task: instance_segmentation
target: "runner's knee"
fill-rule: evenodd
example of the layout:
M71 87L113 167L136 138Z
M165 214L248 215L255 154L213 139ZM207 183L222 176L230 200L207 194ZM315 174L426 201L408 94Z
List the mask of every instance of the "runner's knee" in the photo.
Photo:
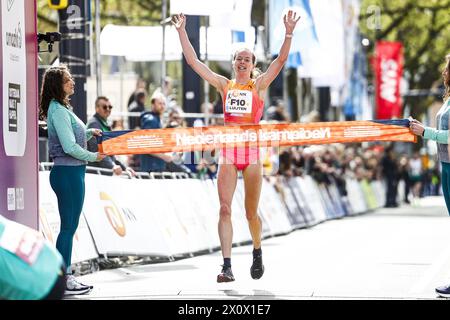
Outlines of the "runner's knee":
M220 209L220 218L231 219L231 207L227 204L221 204Z
M252 221L259 218L258 217L256 210L255 212L254 212L246 211L246 217L248 221Z

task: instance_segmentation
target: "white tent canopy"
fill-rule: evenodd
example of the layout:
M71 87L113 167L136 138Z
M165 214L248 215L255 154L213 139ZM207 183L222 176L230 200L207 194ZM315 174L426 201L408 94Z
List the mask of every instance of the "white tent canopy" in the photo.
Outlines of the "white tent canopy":
M120 26L108 24L104 27L100 36L100 51L101 55L123 56L130 61L162 61L162 26L139 27L135 26ZM208 27L208 60L219 61L229 61L237 47L247 47L253 50L255 45L255 31L253 27L248 27L245 31L245 43L233 43L231 29L220 27ZM174 61L181 60L182 52L177 32L173 26L168 26L165 31L166 35L165 58L166 61ZM201 26L200 33L200 51L201 59L205 59L206 45L205 28Z
M171 0L170 3L170 13L173 14L183 13L187 15L206 15L206 16L225 13L226 14L231 14L236 0L210 0L206 1L202 0L188 0L190 1L182 0Z

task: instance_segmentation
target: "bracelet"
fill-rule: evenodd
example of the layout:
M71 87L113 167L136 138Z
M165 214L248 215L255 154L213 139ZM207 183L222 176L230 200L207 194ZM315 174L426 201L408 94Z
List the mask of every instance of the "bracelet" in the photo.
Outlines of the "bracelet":
M293 34L285 34L285 37L288 38L292 38L293 36Z

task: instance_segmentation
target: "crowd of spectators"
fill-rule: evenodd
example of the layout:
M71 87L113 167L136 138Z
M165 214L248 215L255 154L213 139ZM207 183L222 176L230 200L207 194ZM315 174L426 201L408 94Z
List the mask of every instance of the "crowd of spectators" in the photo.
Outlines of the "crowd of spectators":
M418 199L423 196L440 194L440 180L439 169L436 162L432 160L426 155L420 156L416 152L411 158L405 153L396 152L393 144L381 143L365 143L363 144L336 144L305 146L298 146L280 149L279 162L271 167L277 167L276 174L282 176L289 177L309 175L319 184L327 184L335 183L341 195L346 197L347 193L345 184L346 178L355 179L359 181L365 179L369 182L377 180L386 183L386 207L397 207L400 201L416 204ZM402 187L398 188L400 183ZM403 190L401 194L397 193Z

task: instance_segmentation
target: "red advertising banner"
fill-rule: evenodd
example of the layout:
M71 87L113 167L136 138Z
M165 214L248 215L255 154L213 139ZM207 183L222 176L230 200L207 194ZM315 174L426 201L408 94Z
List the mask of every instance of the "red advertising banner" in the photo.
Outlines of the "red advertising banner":
M402 100L400 94L400 86L403 70L403 48L402 43L398 42L379 41L376 45L376 51L373 63L374 65L376 79L375 94L377 108L376 117L378 119L385 119L400 118L402 115Z
M351 143L367 141L393 141L416 142L416 136L410 131L408 118L384 121L363 121L329 122L279 124L250 125L234 126L215 126L207 127L151 129L130 131L120 131L104 132L99 145L99 149L106 154L110 155L119 154L140 154L210 150L226 147L256 146L260 147L304 145L339 143Z

